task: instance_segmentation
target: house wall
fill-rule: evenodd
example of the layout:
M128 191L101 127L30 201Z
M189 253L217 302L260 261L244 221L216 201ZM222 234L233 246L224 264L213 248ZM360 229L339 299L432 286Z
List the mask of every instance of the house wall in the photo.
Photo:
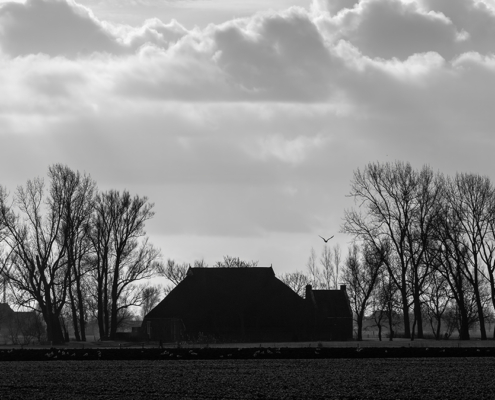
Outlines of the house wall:
M140 332L142 337L149 340L166 342L175 342L184 340L185 328L182 320L178 318L155 318L151 319L147 319L144 321Z

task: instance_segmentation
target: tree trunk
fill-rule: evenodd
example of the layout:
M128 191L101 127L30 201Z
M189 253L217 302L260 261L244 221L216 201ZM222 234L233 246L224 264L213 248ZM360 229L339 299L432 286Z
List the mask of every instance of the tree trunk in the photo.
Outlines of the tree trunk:
M85 333L86 327L85 314L83 308L83 300L80 296L79 301L79 310L80 308L79 317L79 322L81 337L81 341L86 341L86 331Z
M109 338L109 328L110 324L109 319L109 313L108 292L108 265L105 273L104 276L103 298L103 304L104 326L104 337L107 341Z
M363 322L364 312L362 311L357 314L357 339L358 341L362 341L362 332Z
M462 308L459 304L460 321L459 338L461 340L470 340L469 327L467 313L463 303L462 304Z
M380 325L378 325L378 334L379 340L381 343L382 339L382 326Z
M51 342L53 345L62 344L65 342L64 336L60 322L58 317L49 311L47 311L45 322L47 326L47 340Z
M118 291L118 286L120 263L120 259L118 255L115 263L115 267L112 285L111 298L111 311L110 330L110 334L109 336L111 340L115 340L116 336L117 326L117 313Z
M393 341L394 332L393 327L393 313L390 306L389 308L388 306L387 314L389 329L389 341Z
M417 337L418 339L422 339L424 338L423 329L423 323L421 309L421 305L419 295L419 291L418 291L415 296L414 303L414 307L415 321L417 324Z
M104 276L103 271L99 271L98 274L102 274L97 277L98 281L97 294L97 317L100 339L101 340L106 340L105 319L105 309L104 294L106 291L104 284Z
M407 294L403 292L401 293L402 301L403 318L404 324L404 337L406 338L410 338L411 336L410 324L409 315L409 308L407 300Z
M81 288L81 275L82 274L78 273L78 277L76 280L76 286L77 304L79 311L79 324L81 336L81 341L86 341L86 337L85 330L86 327L84 307L84 297Z
M55 344L62 344L65 342L63 333L62 328L60 322L59 315L54 312L54 308L50 294L50 289L45 280L43 283L45 288L45 292L43 300L38 299L38 303L42 311L43 316L47 327L47 340Z
M474 283L473 287L475 295L477 308L479 319L479 323L481 336L481 340L487 340L487 336L486 332L483 308L481 301L481 298L479 290L479 285L477 273L477 269L475 269L475 276Z
M479 293L476 293L476 301L479 318L479 324L480 328L481 340L487 340L487 337L485 325L483 308L481 303L481 299L479 297ZM476 292L478 292L477 289Z
M436 329L435 338L436 340L440 340L441 328L441 317L439 318L437 318L437 325Z
M69 293L70 303L72 314L72 319L74 331L74 336L75 334L76 341L81 341L81 337L80 336L78 322L77 309L72 291L72 287L69 283Z

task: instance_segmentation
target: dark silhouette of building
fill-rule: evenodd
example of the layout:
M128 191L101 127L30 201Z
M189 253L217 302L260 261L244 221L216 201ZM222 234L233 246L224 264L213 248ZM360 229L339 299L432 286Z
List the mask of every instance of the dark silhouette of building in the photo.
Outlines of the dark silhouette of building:
M7 303L0 303L0 335L4 341L16 343L28 343L35 339L39 341L44 334L45 328L43 324L33 311L23 312L14 311Z
M143 336L149 339L167 342L182 340L249 341L291 341L315 339L324 340L343 338L346 328L336 328L333 324L345 322L344 313L351 311L345 291L331 291L327 292L339 292L339 296L334 294L327 296L321 293L326 291L311 291L317 302L303 299L276 277L272 267L264 268L256 268L190 268L185 278L152 310L144 318L141 330ZM352 338L352 313L350 314L351 330L347 339ZM326 302L335 299L340 303L333 305ZM344 311L340 312L332 310L342 306ZM342 304L346 299L348 304ZM333 331L327 332L327 328Z
M352 312L345 285L341 285L340 290L313 290L311 285L306 285L305 299L310 305L313 315L313 334L321 340L338 340L338 341L351 339L353 335L353 319Z

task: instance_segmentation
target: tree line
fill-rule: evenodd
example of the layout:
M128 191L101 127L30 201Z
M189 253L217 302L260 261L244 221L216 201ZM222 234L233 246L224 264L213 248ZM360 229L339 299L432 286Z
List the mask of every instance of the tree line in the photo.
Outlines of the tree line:
M306 272L298 271L289 273L285 273L279 276L279 279L287 285L300 296L304 298L305 292L306 285L311 285L313 289L326 290L337 289L339 282L339 270L343 265L342 253L339 243L332 247L325 243L319 259L314 248L311 249L309 258L306 264Z
M119 325L127 317L131 306L140 306L143 302L143 286L137 283L153 276L159 264L160 251L149 242L144 228L147 221L154 217L153 206L146 197L132 196L127 190L99 192L96 183L89 175L80 173L60 164L55 164L48 168L48 182L41 178L29 179L24 186L19 186L11 196L5 187L0 187L0 243L3 254L0 266L3 279L11 284L16 304L39 311L46 325L47 340L58 344L68 339L67 318L73 327L76 340L86 341L86 326L89 319L96 318L101 339L114 339Z
M454 176L447 176L426 166L416 171L408 162L372 163L354 172L349 197L354 199L356 207L345 211L341 231L352 236L352 242L344 258L338 245L331 249L326 243L319 258L312 248L304 273L299 271L280 275L280 279L303 298L307 284L316 289L337 289L339 283L345 284L356 323L358 340L362 339L364 317L369 317L381 336L382 329L387 327L391 339L398 324L403 330L404 338L424 338L423 326L428 325L436 338L449 337L454 330L458 330L460 339L470 339L470 328L478 324L482 340L487 339L487 321L493 320L495 305L495 188L488 177L470 173L458 173Z
M238 257L233 257L227 254L223 259L216 262L210 266L203 259L199 260L195 260L192 264L185 262L179 263L172 259L168 259L166 263L160 263L157 268L157 276L159 276L167 279L169 283L167 286L161 287L164 297L181 282L187 275L187 271L192 267L197 268L253 268L258 266L258 261L250 260L252 261L243 260ZM151 310L152 306L148 306L145 308Z
M345 264L343 279L347 284L358 324L360 338L363 314L371 310L380 327L380 318L387 314L392 322L392 314L401 315L405 338L424 337L423 328L426 316L435 335L439 338L442 321L453 321L453 326L458 330L460 339L470 339L469 331L474 323L478 323L482 341L487 339L487 319L492 318L495 305L495 188L488 177L470 173L457 173L453 176L447 176L426 166L416 170L408 162L372 163L354 172L349 196L355 200L356 207L345 212L341 231L352 236L355 243L350 249Z
M445 330L457 329L461 339L470 339L469 329L477 323L483 340L488 337L486 323L495 309L495 188L488 177L470 173L458 173L454 176L447 176L426 166L416 171L408 162L372 163L354 172L349 196L355 200L356 207L345 211L341 231L352 236L353 242L344 259L339 246L325 245L319 258L312 248L305 272L285 273L279 278L301 296L309 283L316 289L337 289L339 283L346 284L358 329L358 339L362 338L363 318L370 315L380 332L385 325L392 333L400 316L405 338L424 337L423 326L428 322L437 338ZM145 231L145 223L154 216L153 206L146 197L133 196L127 191L99 191L92 177L56 163L48 168L48 181L36 178L17 188L11 196L6 188L0 187L0 265L1 276L13 287L16 304L37 310L42 316L47 328L47 339L55 343L67 339L67 322L72 325L77 340L85 340L88 320L96 319L101 339L114 339L119 325L129 316L131 306L143 306L143 315L185 277L189 264L169 260L165 263L160 262L160 251L150 243ZM256 267L258 262L226 256L211 267ZM139 284L154 276L166 277L172 285L164 288ZM208 267L203 260L194 261L193 267Z

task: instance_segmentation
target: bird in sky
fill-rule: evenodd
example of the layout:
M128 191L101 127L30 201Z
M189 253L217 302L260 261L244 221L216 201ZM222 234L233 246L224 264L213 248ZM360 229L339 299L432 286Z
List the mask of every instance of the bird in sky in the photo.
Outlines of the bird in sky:
M333 235L330 237L326 239L323 237L319 235L317 235L321 238L322 238L325 243L326 243L331 239L335 236Z

